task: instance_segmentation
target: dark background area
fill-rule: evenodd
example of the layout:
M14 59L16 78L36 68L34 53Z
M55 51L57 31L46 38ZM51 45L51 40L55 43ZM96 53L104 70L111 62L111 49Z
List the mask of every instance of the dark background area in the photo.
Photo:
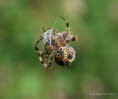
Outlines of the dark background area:
M118 48L117 44L118 40L118 0L1 0L0 3L0 99L117 99L118 85ZM52 67L49 69L45 70L39 61L38 56L34 49L35 43L39 38L42 33L43 35L42 27L48 28L49 27L53 27L56 20L58 20L55 28L62 31L65 31L65 24L63 20L58 17L63 16L69 20L71 28L73 35L77 35L79 38L79 42L74 42L70 44L76 51L76 58L74 62L68 67L59 67L53 60Z

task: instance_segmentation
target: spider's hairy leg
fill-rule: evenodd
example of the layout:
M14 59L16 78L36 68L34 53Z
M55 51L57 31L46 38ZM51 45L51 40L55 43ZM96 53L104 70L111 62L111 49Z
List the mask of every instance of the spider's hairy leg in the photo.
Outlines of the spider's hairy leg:
M51 66L51 62L54 54L54 51L52 51L49 53L47 53L48 49L53 50L55 49L52 49L52 47L46 44L43 52L41 54L40 52L39 59L44 68L46 69Z
M67 32L67 33L71 33L70 28L69 22L68 21L65 17L61 16L60 17L66 22Z
M45 53L43 52L37 51L39 56L39 60L44 67L45 68L47 68L48 67L46 63L45 62L47 59L47 57L45 57Z
M42 59L42 54L40 54L39 59L42 65L43 63L44 65L43 57Z
M35 49L37 52L38 53L40 62L44 65L46 65L43 59L43 53L39 50L38 46L39 42L43 39L41 38L42 39L38 40L35 46Z
M51 64L54 54L54 53L53 51L50 55L49 61L48 62L45 66L45 70L46 69L51 66Z
M39 59L42 65L43 65L46 69L47 65L44 60L46 59L41 56L43 56L42 53L39 57Z
M53 53L52 53L49 55L50 57L47 63L43 60L48 59L44 57L44 58L40 56L39 57L40 62L41 62L45 69L46 69L51 66L51 64L53 57Z
M41 38L42 39L38 40L35 46L35 50L37 51L38 55L40 55L40 51L38 47L39 42L43 39Z

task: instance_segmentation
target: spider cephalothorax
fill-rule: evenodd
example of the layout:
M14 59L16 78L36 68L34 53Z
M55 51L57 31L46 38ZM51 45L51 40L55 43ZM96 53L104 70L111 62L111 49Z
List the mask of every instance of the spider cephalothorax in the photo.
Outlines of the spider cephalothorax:
M39 59L44 66L46 68L50 66L51 66L51 61L53 57L55 58L55 62L59 65L63 66L68 65L73 62L73 61L75 58L75 52L73 48L69 46L68 45L69 42L78 40L78 37L76 36L72 36L71 33L69 25L69 23L65 18L61 16L62 19L66 22L67 30L64 32L59 32L59 31L52 28L51 28L46 31L45 30L44 28L44 33L41 37L40 40L38 40L36 44L35 49L37 52L39 56ZM45 47L44 51L41 52L39 48L38 49L38 45L41 40L43 40L45 45Z

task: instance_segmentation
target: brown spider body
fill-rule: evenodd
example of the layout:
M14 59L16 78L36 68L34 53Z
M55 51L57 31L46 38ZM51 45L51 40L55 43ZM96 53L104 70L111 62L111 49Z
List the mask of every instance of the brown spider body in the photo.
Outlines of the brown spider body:
M54 33L50 34L49 35L47 30L47 33L44 28L44 32L48 34L45 34L46 36L43 35L39 41L37 41L35 48L35 49L37 52L39 56L39 59L44 66L46 68L50 66L51 66L51 61L53 57L55 57L55 61L58 65L65 66L63 65L68 65L73 62L73 61L75 58L75 52L73 48L69 46L68 45L69 42L78 40L78 37L76 36L72 36L70 30L69 24L67 20L63 17L61 16L62 19L66 22L67 30L66 32L58 32L58 31L53 29ZM43 52L41 52L37 46L38 44L41 40L44 40L45 44L45 48ZM51 30L52 29L48 30L51 31ZM50 36L51 34L51 38Z

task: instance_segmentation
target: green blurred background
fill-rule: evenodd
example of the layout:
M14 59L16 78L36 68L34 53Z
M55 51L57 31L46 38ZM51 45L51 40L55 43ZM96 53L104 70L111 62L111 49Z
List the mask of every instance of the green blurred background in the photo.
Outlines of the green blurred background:
M118 0L0 0L0 99L118 99L117 93L118 91L118 48L117 44L118 38ZM51 68L47 70L44 69L38 59L38 56L34 49L35 44L38 39L43 32L42 27L48 28L53 26L56 20L58 20L55 28L64 31L65 29L65 22L58 17L63 16L67 18L71 24L71 28L73 35L77 35L79 38L79 42L75 42L70 44L76 51L76 58L72 65L68 67L59 67L53 60L53 64Z

